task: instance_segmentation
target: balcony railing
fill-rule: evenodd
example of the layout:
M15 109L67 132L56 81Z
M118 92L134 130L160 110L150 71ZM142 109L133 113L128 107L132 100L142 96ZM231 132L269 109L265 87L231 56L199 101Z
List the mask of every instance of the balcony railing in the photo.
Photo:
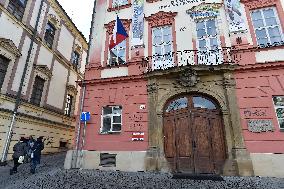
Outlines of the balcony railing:
M222 64L236 64L239 62L240 58L238 54L232 52L235 50L231 47L225 47L220 49L203 51L195 50L188 50L173 52L162 55L156 55L150 56L143 58L142 65L141 67L144 73L153 72L151 71L160 70L164 70L169 69L174 67L190 65L208 65L212 66Z

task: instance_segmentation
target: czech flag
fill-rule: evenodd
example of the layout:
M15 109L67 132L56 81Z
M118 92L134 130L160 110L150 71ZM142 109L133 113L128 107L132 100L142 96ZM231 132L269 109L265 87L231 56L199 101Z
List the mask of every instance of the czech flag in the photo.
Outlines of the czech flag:
M128 36L125 29L124 28L122 23L118 16L117 16L113 32L113 34L110 41L109 48L110 50L120 43L125 40Z

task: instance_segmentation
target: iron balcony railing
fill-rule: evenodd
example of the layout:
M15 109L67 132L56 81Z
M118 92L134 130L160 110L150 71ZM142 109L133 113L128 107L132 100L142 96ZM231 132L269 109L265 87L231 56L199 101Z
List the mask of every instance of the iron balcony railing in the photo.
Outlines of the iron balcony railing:
M197 50L188 50L173 52L161 55L155 54L152 56L144 57L142 60L142 69L144 73L151 72L157 70L165 70L171 68L180 66L193 65L208 65L212 66L222 64L237 64L240 59L239 54L235 53L233 47L224 47L219 49L203 51Z

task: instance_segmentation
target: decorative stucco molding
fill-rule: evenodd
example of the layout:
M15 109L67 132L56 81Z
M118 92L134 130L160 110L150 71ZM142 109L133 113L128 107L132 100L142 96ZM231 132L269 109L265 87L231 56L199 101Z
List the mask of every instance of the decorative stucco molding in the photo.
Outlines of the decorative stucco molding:
M13 54L17 57L20 57L21 55L20 51L19 50L13 42L12 40L3 38L0 38L0 47L2 47Z
M241 2L245 4L245 6L249 9L254 9L270 6L275 5L277 0L241 0Z
M77 43L74 45L74 50L80 54L81 56L83 52L83 51L81 46Z
M115 20L112 21L107 24L105 24L105 28L107 29L108 34L112 35L113 34L113 30L115 25ZM128 31L130 30L130 25L132 20L130 19L121 19L121 21L127 32Z
M191 69L187 69L185 70L181 73L180 74L178 78L177 79L177 83L184 87L192 87L196 85L198 83L199 79L197 75L197 72L195 70Z
M49 66L43 65L36 65L34 66L36 70L43 74L44 74L49 78L53 77L52 76L52 71L47 67Z
M72 95L75 96L78 92L75 86L73 85L67 85L66 88L68 93L74 94Z
M48 20L56 29L60 29L60 21L55 15L51 14L48 15Z
M156 83L152 83L148 85L147 86L147 91L149 94L157 92L158 88L158 84Z
M149 22L149 26L152 27L156 27L160 26L171 25L173 24L175 20L175 16L177 15L177 12L168 12L160 11L156 13L151 15L151 16L145 18L147 22L148 21Z

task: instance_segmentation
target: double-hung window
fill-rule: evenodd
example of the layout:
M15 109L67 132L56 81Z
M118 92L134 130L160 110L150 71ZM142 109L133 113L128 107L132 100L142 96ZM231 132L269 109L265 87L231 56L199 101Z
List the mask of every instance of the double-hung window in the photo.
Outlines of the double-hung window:
M111 49L109 51L109 66L116 66L124 64L126 64L126 40L123 41Z
M73 96L72 96L68 94L66 98L65 109L64 110L64 114L68 116L71 116L72 106L73 100Z
M77 52L75 50L72 54L72 63L74 68L77 69L79 64L80 56L81 55Z
M277 45L281 43L283 39L283 35L279 19L277 13L276 8L274 7L269 7L267 8L263 8L254 10L251 12L251 16L255 32L258 45L262 46L273 45Z
M6 58L0 55L0 91L2 87L2 85L3 85L6 74L8 68L9 60Z
M124 5L128 4L128 0L112 0L112 6L113 8Z
M172 31L172 27L170 26L165 26L163 27L156 27L152 29L152 53L153 51L152 60L152 69L165 69L173 66L174 65L173 52L173 46Z
M121 132L122 120L122 107L120 106L105 106L107 107L103 107L102 114L102 123L101 127L100 132L106 134L106 133L110 133Z
M48 22L47 24L44 38L46 43L49 48L52 48L53 43L56 29L55 28L52 24Z
M279 125L280 129L284 129L284 96L274 96L273 99L275 110Z
M22 20L25 10L26 6L27 0L10 0L8 5L7 10L17 18L17 20Z
M34 83L31 97L30 101L31 103L36 105L40 105L43 92L45 80L37 76L36 75Z
M198 57L198 64L206 64L211 65L220 64L222 61L222 55L220 45L220 43L217 30L216 21L215 19L207 19L205 20L201 20L197 21L196 26L197 35Z

